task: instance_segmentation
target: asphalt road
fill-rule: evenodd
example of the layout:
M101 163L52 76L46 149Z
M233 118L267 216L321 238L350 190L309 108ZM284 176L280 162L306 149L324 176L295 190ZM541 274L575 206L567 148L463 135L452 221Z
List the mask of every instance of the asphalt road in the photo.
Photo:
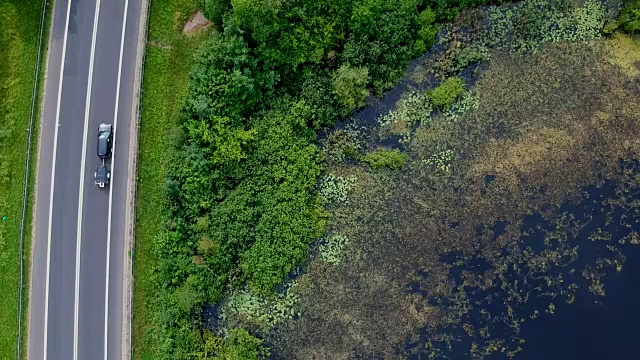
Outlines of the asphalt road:
M130 155L130 133L135 84L134 80L142 0L56 0L52 22L37 175L35 224L29 317L28 359L65 360L123 359L123 320L126 316L124 293L124 271L128 255L125 251L125 234L126 195L131 179L127 179ZM94 185L93 173L100 162L96 154L98 125L103 122L114 124L114 154L108 162L112 172L111 186L101 189Z

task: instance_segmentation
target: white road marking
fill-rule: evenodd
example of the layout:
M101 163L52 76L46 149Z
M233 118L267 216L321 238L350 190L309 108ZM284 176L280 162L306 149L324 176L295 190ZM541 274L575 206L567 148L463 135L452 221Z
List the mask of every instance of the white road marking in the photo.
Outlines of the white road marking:
M74 326L74 344L73 359L78 360L78 343L79 321L79 304L80 282L81 245L82 241L82 225L83 211L82 207L83 203L85 170L89 120L90 105L91 99L93 70L94 70L95 49L99 19L100 5L100 0L97 0L94 18L91 48L90 57L86 98L82 153L81 160L78 209L77 236L75 286Z
M48 330L49 291L50 283L50 269L51 251L52 229L53 204L55 175L58 133L61 103L62 88L64 75L64 68L66 53L66 49L68 34L69 22L72 0L68 0L63 41L60 75L57 98L56 113L56 121L54 133L54 141L53 152L51 184L50 192L49 213L48 223L47 258L45 288L45 303L44 326L44 338L43 359L47 360Z
M108 325L109 321L108 317L109 313L109 288L110 266L111 229L112 215L113 183L115 167L114 168L115 158L117 127L120 91L121 83L122 67L125 35L129 0L125 0L124 16L123 18L120 49L117 80L114 116L112 156L111 167L111 178L109 194L108 215L107 242L106 267L105 294L104 336L104 360L108 360Z

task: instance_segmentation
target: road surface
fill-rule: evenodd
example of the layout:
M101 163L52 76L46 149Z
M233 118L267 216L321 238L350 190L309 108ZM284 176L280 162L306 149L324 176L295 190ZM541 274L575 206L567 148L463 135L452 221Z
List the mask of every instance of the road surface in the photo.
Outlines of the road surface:
M128 257L125 251L126 225L126 198L129 184L130 134L132 115L132 102L136 100L134 77L139 36L142 0L55 0L52 22L37 175L35 224L29 320L28 359L71 360L122 359L124 354L123 327L125 296L124 271ZM94 185L93 173L100 162L97 156L97 133L100 122L114 123L114 153L108 164L112 171L112 186L101 189Z

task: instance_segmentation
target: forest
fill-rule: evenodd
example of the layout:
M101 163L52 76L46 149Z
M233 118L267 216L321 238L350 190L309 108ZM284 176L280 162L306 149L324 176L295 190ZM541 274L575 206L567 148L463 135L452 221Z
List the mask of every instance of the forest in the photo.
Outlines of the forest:
M490 326L473 328L467 318L484 314L465 300L465 288L489 291L488 278L508 279L502 269L517 263L542 277L572 255L572 244L561 242L532 254L515 249L526 216L544 211L554 226L547 230L548 237L577 225L559 211L564 201L578 201L579 188L630 175L611 164L637 157L637 134L639 88L640 0L525 0L516 3L480 0L204 0L197 4L213 26L197 46L169 141L169 159L163 186L161 230L152 237L153 296L145 305L149 310L147 359L287 359L395 358L405 343L417 342L436 358L446 358L452 337L469 337L459 345L476 357L498 351L513 356L519 346L486 335L505 331ZM557 280L547 287L567 297L574 296L569 281L560 286ZM475 259L478 255L488 270L474 278L468 271ZM430 291L422 301L405 290L420 283ZM509 309L527 306L512 291ZM446 276L456 265L464 269L456 282ZM604 266L583 270L591 281ZM612 251L607 264L616 268L619 251ZM420 328L427 338L414 339ZM443 266L442 256L454 259ZM629 231L627 244L636 241Z

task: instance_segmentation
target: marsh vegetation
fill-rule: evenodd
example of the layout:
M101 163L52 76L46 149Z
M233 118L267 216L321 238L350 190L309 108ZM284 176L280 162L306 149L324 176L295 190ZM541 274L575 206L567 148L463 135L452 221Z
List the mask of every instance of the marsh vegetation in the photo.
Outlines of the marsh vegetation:
M172 141L175 152L167 163L163 224L153 240L155 300L149 299L150 328L145 337L153 358L245 359L267 357L292 359L421 358L481 358L497 352L513 358L523 348L522 324L553 314L560 305L605 297L605 280L623 268L626 251L640 242L638 215L640 131L640 42L632 34L634 2L602 1L526 0L511 4L479 6L485 2L360 1L348 2L305 2L205 1L205 11L222 31L201 42Z

